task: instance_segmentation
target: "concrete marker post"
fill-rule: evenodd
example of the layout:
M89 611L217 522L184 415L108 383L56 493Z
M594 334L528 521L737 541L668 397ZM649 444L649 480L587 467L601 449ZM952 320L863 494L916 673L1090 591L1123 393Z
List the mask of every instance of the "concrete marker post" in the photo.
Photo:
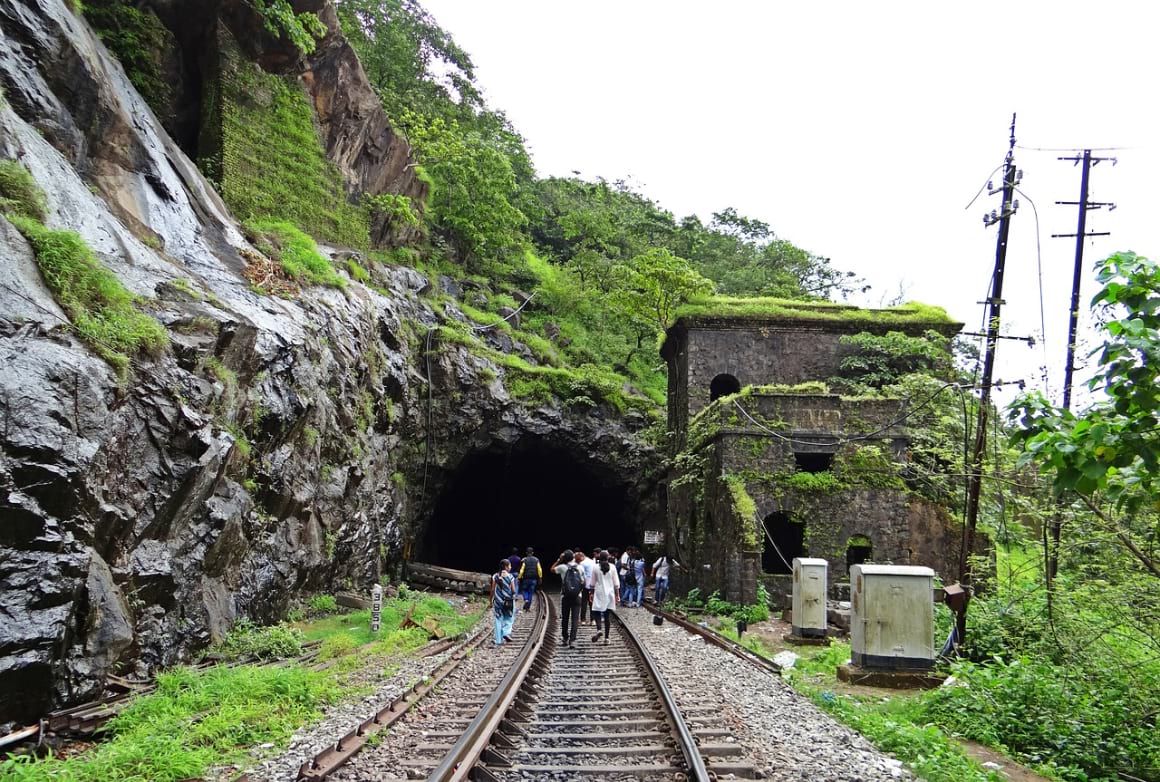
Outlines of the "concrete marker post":
M371 629L372 633L376 633L380 631L381 621L383 588L380 584L376 584L372 589L371 606Z

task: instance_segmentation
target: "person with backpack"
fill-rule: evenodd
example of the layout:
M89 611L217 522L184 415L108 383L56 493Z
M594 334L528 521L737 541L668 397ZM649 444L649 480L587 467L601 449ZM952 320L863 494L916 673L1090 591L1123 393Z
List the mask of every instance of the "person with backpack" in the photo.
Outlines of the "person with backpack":
M539 582L543 577L541 564L532 547L527 547L525 556L522 561L518 574L518 580L524 602L524 609L529 610L532 605L532 600Z
M588 616L592 598L592 593L589 587L595 565L594 559L589 558L581 551L576 551L574 556L577 563L581 569L584 586L581 602L580 615L580 620L581 624L588 624L589 620Z
M629 585L627 582L628 568L632 547L628 546L620 556L618 563L618 571L619 581L621 585L620 590L620 603L625 606L630 602L629 595Z
M645 577L645 561L640 550L634 547L628 566L628 571L625 578L629 583L629 607L642 607Z
M636 565L639 555L635 546L629 546L622 559L623 569L621 576L622 589L621 594L621 602L627 607L634 607L639 583Z
M613 560L606 551L601 551L597 556L596 563L590 583L590 589L592 593L592 614L595 622L596 632L591 639L594 644L600 639L601 620L603 619L604 629L604 644L608 645L611 619L609 614L619 601L619 580L617 568L612 565Z
M520 587L518 575L521 567L521 558L518 553L518 548L512 547L510 555L507 558L511 565L510 573L516 580L516 594L520 594ZM519 607L517 603L516 608L516 614L518 615Z
M654 598L657 604L663 603L668 591L670 568L675 567L679 568L680 564L675 560L666 555L662 555L653 563L651 568L652 574L655 579Z
M553 566L553 572L560 576L562 581L561 614L561 624L562 640L567 647L572 648L577 637L581 601L584 593L584 587L582 570L575 560L572 550L565 550Z
M492 575L491 584L491 595L493 610L495 617L494 641L496 646L500 646L506 641L510 641L515 612L514 600L516 591L516 579L511 573L511 563L507 558L500 561L498 572Z

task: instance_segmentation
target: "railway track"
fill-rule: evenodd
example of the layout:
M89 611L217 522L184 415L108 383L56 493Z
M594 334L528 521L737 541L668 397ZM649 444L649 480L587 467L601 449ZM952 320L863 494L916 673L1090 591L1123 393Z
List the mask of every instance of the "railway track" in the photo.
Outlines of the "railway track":
M534 610L520 613L511 642L499 650L487 644L395 723L385 741L339 746L324 753L300 770L298 781L332 778L339 780L486 780L573 779L678 781L758 777L757 769L737 758L744 752L728 730L717 725L714 707L681 707L640 640L628 626L615 619L608 645L583 634L572 649L561 644L554 601L540 594Z

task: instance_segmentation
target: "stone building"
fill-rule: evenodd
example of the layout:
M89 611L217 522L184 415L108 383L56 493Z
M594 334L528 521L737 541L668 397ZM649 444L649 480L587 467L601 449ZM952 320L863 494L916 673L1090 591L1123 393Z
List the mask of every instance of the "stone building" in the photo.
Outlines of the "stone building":
M841 360L853 351L840 337L865 332L880 335L895 331L918 337L932 329L949 338L960 329L939 310L915 305L887 310L864 310L840 305L781 302L767 314L710 314L682 316L668 331L660 352L668 364L668 422L674 454L668 485L668 519L671 548L685 566L680 586L700 588L705 595L718 590L727 601L753 603L761 580L773 594L789 591L793 557L822 557L829 561L831 584L844 581L850 565L866 561L928 565L948 581L956 579L962 528L942 507L910 490L901 476L910 451L904 399L846 398L829 393L824 381L839 374Z

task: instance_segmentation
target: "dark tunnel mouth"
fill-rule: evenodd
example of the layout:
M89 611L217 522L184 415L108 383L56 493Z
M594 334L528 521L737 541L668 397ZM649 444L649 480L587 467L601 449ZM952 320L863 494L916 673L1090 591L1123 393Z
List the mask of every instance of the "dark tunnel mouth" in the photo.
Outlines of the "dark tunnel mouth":
M628 544L639 543L640 529L628 484L618 481L599 466L591 465L547 439L524 438L511 446L498 446L468 453L449 477L421 534L416 560L431 564L471 571L495 573L501 558L509 556L515 547L522 558L527 547L533 547L549 584L559 581L547 571L563 550L578 548L591 557L595 547L624 549Z

